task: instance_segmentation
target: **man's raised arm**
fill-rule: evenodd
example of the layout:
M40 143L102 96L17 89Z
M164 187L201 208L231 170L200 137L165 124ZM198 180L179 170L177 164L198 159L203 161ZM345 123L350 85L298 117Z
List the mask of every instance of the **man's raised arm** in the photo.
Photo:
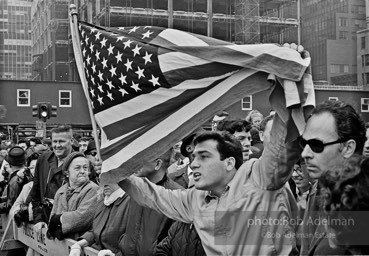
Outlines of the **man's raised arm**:
M175 190L165 189L164 187L156 185L145 178L137 177L133 175L128 178L120 182L119 181L119 186L134 200L140 205L153 209L165 215L170 218L183 222L188 223L193 223L192 213L191 198L193 196L194 190Z

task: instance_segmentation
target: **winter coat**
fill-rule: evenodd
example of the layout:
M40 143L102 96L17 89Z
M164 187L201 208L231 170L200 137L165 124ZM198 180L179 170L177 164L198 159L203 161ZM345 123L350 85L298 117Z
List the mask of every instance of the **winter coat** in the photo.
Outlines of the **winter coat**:
M158 256L189 256L187 255L196 256L204 256L206 255L204 250L200 239L193 225L177 221L171 226L168 232L168 236L165 238L157 245L155 255Z
M55 214L61 214L61 227L62 231L65 236L70 238L75 239L85 232L91 228L94 216L96 210L97 196L98 187L94 182L88 181L87 183L81 186L76 188L72 193L72 195L68 201L67 198L67 192L69 184L64 184L56 193L53 206L51 213L51 217Z
M164 215L159 213L154 210L141 206L133 200L130 200L129 211L128 224L126 229L126 233L122 235L119 244L119 248L124 256L131 255L146 256L153 255L156 245L166 236L173 221ZM169 189L182 189L182 187L166 176L156 184Z
M94 218L93 222L92 229L84 234L79 238L83 239L87 239L89 245L94 248L98 250L109 249L115 254L119 254L118 244L120 236L126 232L127 221L128 219L129 203L130 199L128 195L124 193L123 197L117 199L115 202L108 206L104 205L104 201L103 197L97 204L97 207Z
M10 210L19 195L21 191L23 186L23 182L21 178L17 176L17 171L15 171L10 175L9 180L9 182L6 188L6 196L1 197L0 200L0 214L5 214L9 213Z
M56 155L52 152L48 152L43 154L38 158L35 169L34 184L30 193L32 200L32 206L34 223L43 222L47 223L50 216L47 216L42 205L45 198L54 199L55 194L58 189L62 186L64 178L62 171L62 166L58 167L58 163Z

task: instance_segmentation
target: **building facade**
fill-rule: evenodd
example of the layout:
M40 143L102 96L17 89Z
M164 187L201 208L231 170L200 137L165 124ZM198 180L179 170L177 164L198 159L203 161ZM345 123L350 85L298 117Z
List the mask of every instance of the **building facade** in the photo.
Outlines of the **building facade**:
M69 0L33 0L31 13L32 19L32 51L33 73L32 78L33 80L54 81L66 81L70 80L69 75L69 67L68 58L69 50L68 37L69 21L68 16Z
M363 85L357 80L357 64L356 57L357 45L356 32L366 27L365 18L365 0L303 0L301 6L302 24L301 22L302 39L302 43L312 56L312 71L314 80L324 82L328 84L359 86Z
M0 79L6 79L29 80L32 76L32 63L31 40L31 0L0 0Z

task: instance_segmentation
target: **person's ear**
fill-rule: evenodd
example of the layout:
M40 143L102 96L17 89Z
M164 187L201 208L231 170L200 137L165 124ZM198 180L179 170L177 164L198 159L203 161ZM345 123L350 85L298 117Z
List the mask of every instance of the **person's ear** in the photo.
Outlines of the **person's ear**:
M155 161L155 165L154 169L157 171L160 170L163 164L163 160L162 159L158 159L156 160Z
M263 142L264 140L264 132L263 131L259 131L259 136L261 141Z
M227 158L226 158L224 162L226 170L229 171L233 170L235 167L236 161L234 157L229 157Z
M342 152L345 159L349 158L355 153L356 145L356 141L352 139L349 140L344 143L344 146Z

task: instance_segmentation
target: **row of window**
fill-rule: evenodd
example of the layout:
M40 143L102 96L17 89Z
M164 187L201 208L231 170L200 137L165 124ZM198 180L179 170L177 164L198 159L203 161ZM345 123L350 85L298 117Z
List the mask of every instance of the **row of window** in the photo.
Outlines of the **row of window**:
M20 107L30 107L30 89L17 89L17 106ZM72 107L72 91L70 90L59 90L59 107ZM251 95L244 97L241 101L241 109L244 110L251 110L253 109L252 104L253 106L252 102L253 100L252 95ZM361 112L369 112L369 98L361 98ZM338 97L329 97L329 100L336 101L338 100Z
M241 109L244 110L251 110L253 109L252 104L252 95L248 95L250 96L247 96L241 100ZM369 98L361 98L361 112L369 112ZM329 97L328 99L332 101L337 101L339 100L338 97Z
M17 106L20 107L30 107L30 93L31 95L30 89L17 89ZM59 107L72 107L72 91L70 90L59 90Z

